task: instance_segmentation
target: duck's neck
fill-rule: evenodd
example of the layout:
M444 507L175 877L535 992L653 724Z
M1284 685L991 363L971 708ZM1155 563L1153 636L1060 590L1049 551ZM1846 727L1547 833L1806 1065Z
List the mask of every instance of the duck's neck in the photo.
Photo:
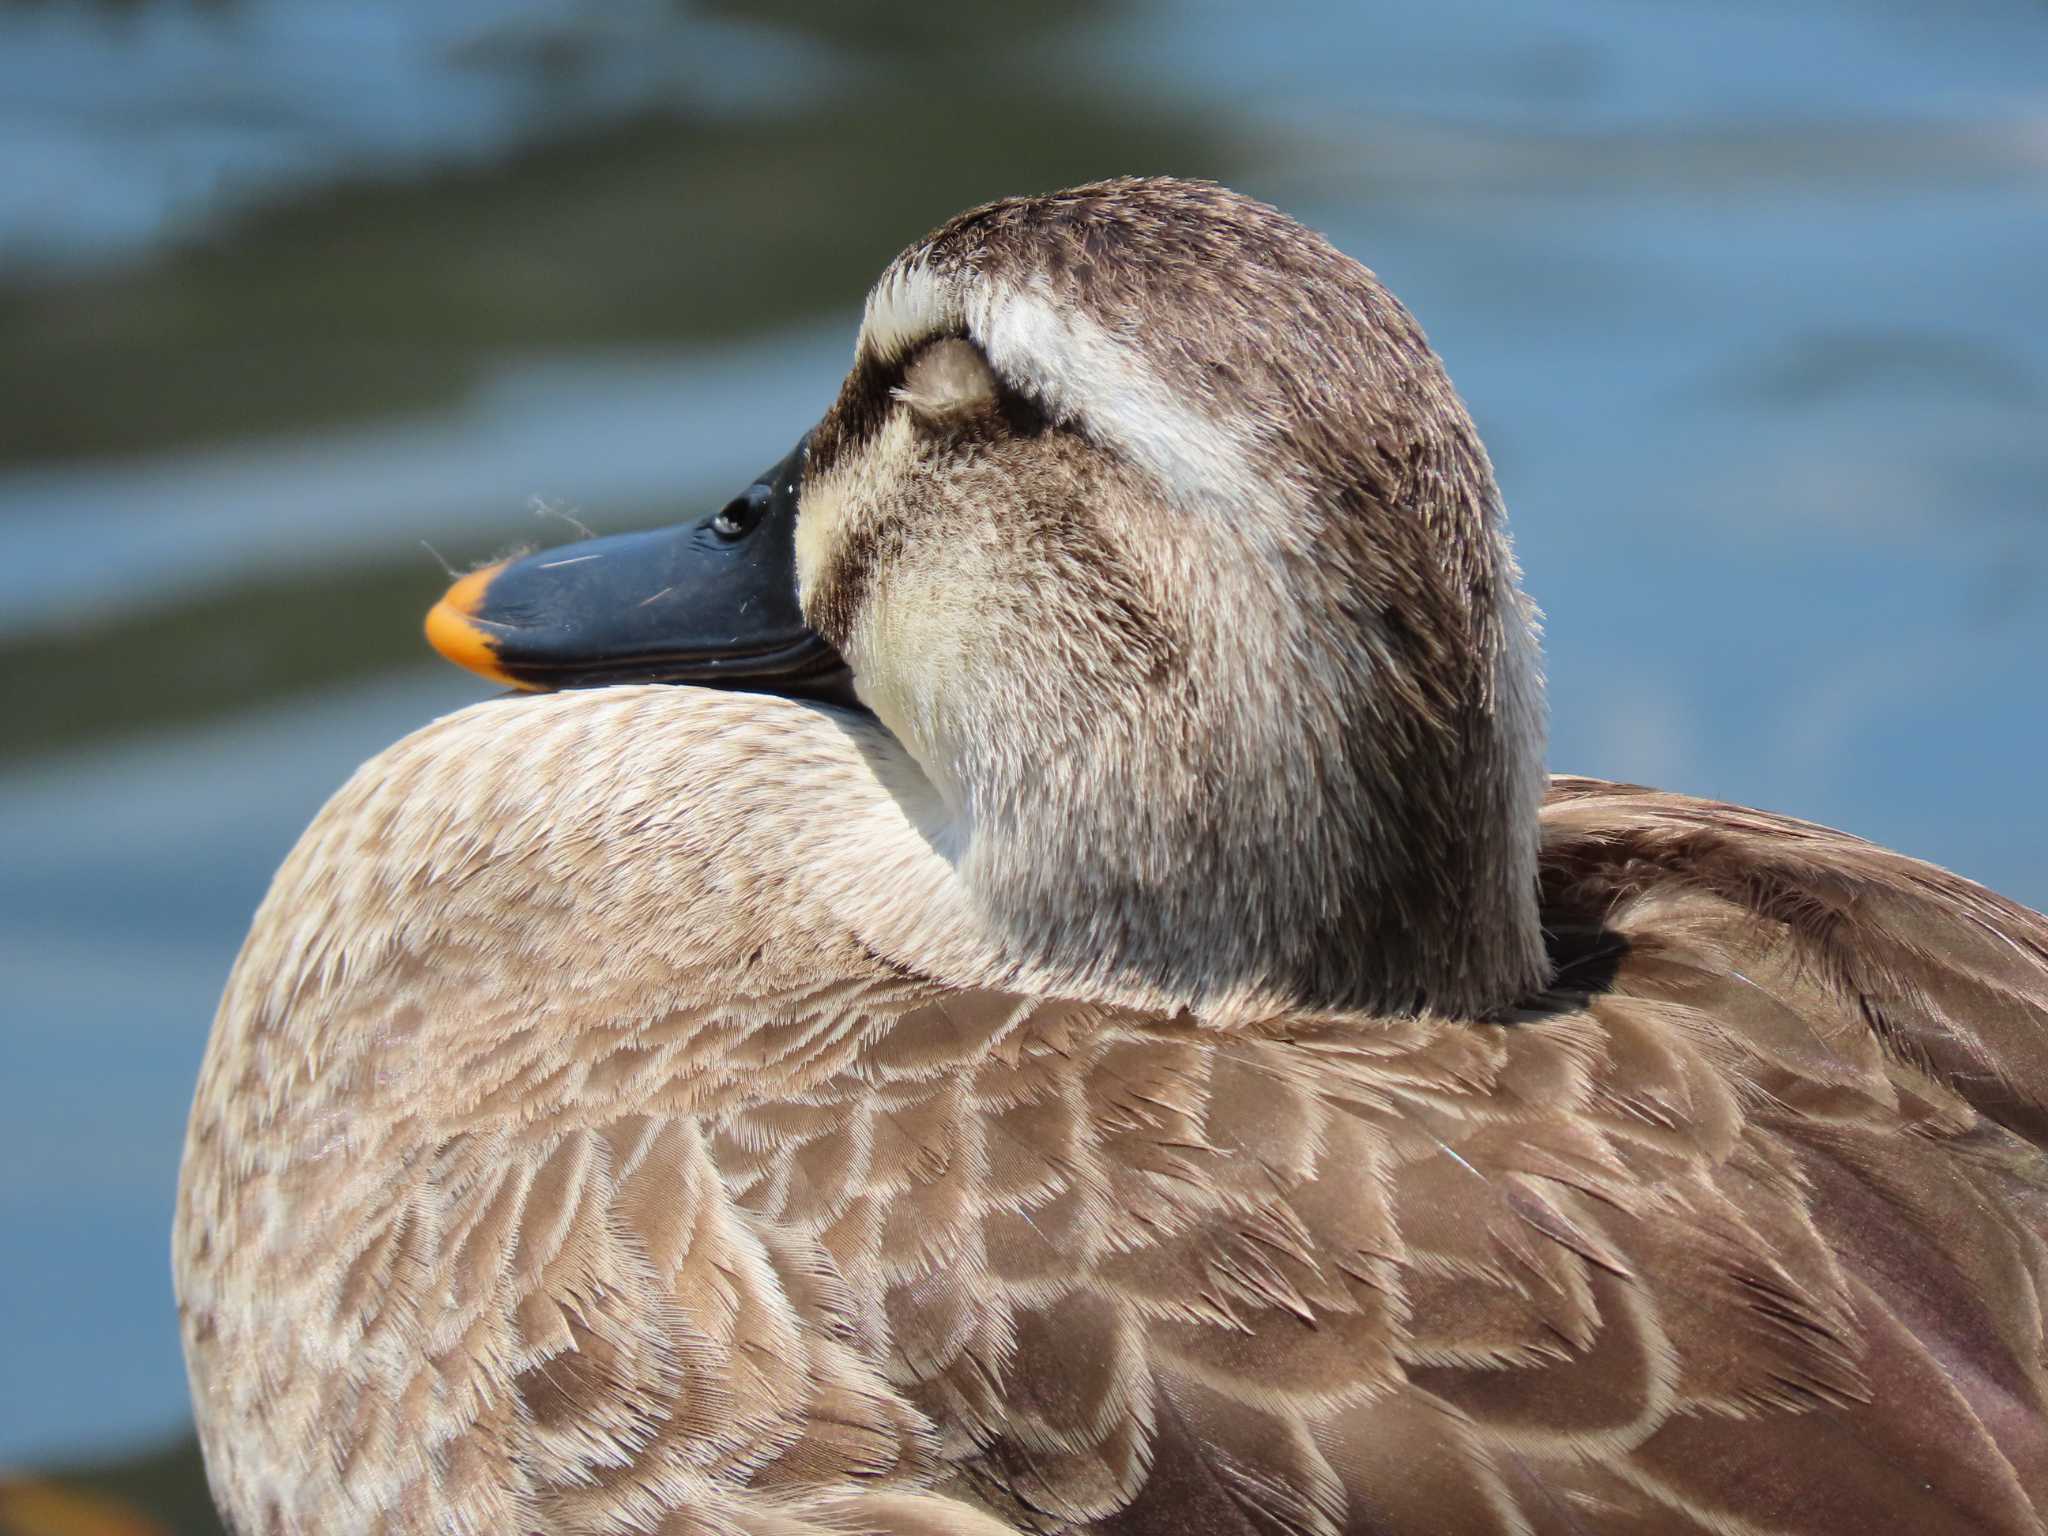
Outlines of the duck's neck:
M1387 675L1306 697L1275 684L1261 696L1222 701L1214 679L1153 679L1146 688L1079 701L1019 703L1040 722L1027 750L1006 749L1002 732L981 726L959 741L923 821L955 870L977 926L1038 985L1088 996L1239 1018L1293 1007L1483 1017L1524 998L1547 979L1536 892L1536 818L1542 791L1540 713L1530 656L1502 656L1484 684L1431 719L1405 724L1386 704Z
M1437 804L1359 808L1331 800L1290 808L1281 795L1247 794L1233 801L1207 784L1183 781L1180 794L1152 795L1134 783L1121 793L1067 796L1041 780L1042 814L992 815L973 822L958 869L974 907L1005 949L1061 991L1241 1018L1293 1008L1486 1016L1526 996L1545 981L1531 822L1499 799L1480 794Z

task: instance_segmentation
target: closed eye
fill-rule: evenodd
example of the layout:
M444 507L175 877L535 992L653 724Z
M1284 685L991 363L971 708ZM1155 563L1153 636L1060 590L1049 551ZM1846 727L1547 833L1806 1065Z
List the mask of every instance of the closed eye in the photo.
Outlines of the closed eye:
M917 415L934 425L946 424L988 412L1001 401L1003 385L979 348L963 337L949 337L933 342L922 349L906 367L902 381L892 392L894 398L907 404Z

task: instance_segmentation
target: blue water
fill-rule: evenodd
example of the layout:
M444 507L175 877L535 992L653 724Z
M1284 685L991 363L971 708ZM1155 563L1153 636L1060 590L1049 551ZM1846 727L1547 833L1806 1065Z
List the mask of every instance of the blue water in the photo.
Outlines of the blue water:
M137 462L66 464L0 475L0 519L17 559L0 564L0 634L60 628L68 616L121 593L156 603L233 578L302 569L314 562L417 549L422 536L479 535L502 541L558 542L576 535L560 514L605 516L607 508L687 503L678 487L739 485L783 454L850 357L856 311L825 325L694 350L517 357L500 363L455 410L414 420L336 428L300 437L203 447ZM289 488L290 514L280 515L280 488Z
M834 73L831 58L782 32L682 13L666 0L608 0L590 7L545 0L262 0L162 0L144 5L29 4L0 7L0 142L8 173L0 179L0 255L22 264L104 263L204 231L225 213L289 197L340 177L399 176L453 164L491 162L508 151L644 108L684 102L694 112L726 112L747 104L765 79L814 90Z
M1748 801L1842 825L2048 905L2048 820L2039 812L2048 595L2048 8L2018 0L1521 1L1390 8L1282 0L1253 11L1186 0L1107 18L1033 44L1032 67L1198 110L1251 167L1244 179L1374 266L1419 314L1481 422L1507 491L1531 589L1547 610L1555 766ZM428 666L103 746L30 756L0 774L0 1380L0 1463L169 1431L187 1411L165 1260L169 1208L188 1092L219 985L270 871L323 797L367 754L476 690ZM401 177L664 101L720 113L885 67L779 30L674 17L666 6L322 6L311 0L254 0L224 7L0 8L0 257L39 274L151 258L237 209L304 195L343 173ZM0 471L0 641L118 601L165 602L212 582L412 549L420 537L557 538L529 507L543 497L602 527L670 497L683 506L771 460L831 397L859 309L856 283L835 312L715 345L565 348L499 357L462 401L408 418ZM510 67L553 40L583 62L565 73Z

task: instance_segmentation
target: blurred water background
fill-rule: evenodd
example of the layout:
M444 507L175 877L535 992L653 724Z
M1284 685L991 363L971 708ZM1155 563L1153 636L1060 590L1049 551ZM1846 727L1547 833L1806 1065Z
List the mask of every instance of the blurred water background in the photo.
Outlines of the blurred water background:
M836 0L680 4L662 0L0 0L0 1466L91 1465L168 1527L203 1530L167 1266L167 1226L189 1091L220 985L269 874L321 800L369 753L480 689L426 654L417 625L451 561L573 536L562 509L605 533L694 514L776 457L832 398L868 279L903 243L970 202L1127 171L1215 176L1282 205L1376 268L1421 317L1478 417L1505 484L1531 588L1547 609L1555 766L1756 803L1844 826L2048 905L2042 662L2048 655L2048 5L2041 0L1266 0L1064 0L1032 5ZM41 1528L0 1496L0 1527Z

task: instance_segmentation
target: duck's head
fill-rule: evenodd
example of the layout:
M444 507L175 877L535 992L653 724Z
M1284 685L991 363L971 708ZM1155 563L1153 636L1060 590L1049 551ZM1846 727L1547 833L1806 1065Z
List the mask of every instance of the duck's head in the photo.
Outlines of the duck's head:
M835 403L789 458L715 516L666 532L592 541L476 573L448 595L429 624L443 652L520 687L677 680L794 693L830 692L843 678L927 778L943 808L940 838L974 904L1023 964L1205 1005L1226 998L1401 1010L1500 1008L1542 982L1544 963L1535 899L1536 813L1542 794L1542 711L1536 646L1489 462L1444 371L1411 318L1370 272L1277 211L1220 188L1171 180L1125 180L993 204L960 216L897 258L870 293L854 365Z

